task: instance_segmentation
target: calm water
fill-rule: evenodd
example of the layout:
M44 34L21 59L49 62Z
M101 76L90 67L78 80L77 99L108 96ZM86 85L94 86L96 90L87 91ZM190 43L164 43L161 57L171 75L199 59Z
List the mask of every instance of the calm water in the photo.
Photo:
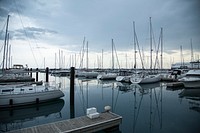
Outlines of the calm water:
M182 89L176 90L174 91L166 89L165 83L160 83L140 86L136 85L123 84L112 81L101 82L96 80L87 80L75 79L75 104L74 108L70 108L69 99L69 78L65 77L60 78L50 77L50 80L56 82L56 83L61 82L62 84L62 90L66 96L59 100L52 102L39 105L29 106L21 108L15 108L11 110L0 110L0 132L4 132L8 131L42 124L57 121L64 120L85 115L86 113L86 109L90 107L96 107L99 113L100 112L104 111L104 106L109 105L112 107L112 111L122 116L123 118L120 128L118 132L127 133L167 133L171 132L176 133L200 133L200 101L195 99L193 93L200 98L200 89L192 90L193 92ZM185 90L185 95L191 95L193 98L181 97L179 94ZM42 74L39 76L43 77Z

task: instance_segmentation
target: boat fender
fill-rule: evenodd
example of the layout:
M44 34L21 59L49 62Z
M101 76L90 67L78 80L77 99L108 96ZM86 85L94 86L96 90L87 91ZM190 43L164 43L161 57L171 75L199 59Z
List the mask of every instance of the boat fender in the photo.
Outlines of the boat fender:
M111 111L111 107L109 106L105 106L104 108L105 112L107 112Z
M39 98L36 98L36 104L39 104Z
M9 101L9 105L13 105L13 99L10 99Z

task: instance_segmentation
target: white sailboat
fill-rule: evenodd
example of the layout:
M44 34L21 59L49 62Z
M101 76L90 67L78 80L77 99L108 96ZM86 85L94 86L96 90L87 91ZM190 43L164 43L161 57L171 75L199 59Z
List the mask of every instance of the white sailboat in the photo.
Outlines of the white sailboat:
M130 79L131 83L136 83L140 84L151 83L159 82L161 79L160 75L156 74L157 75L151 73L153 72L150 72L150 74L145 72L141 73L143 74L136 74L135 72L135 76L134 74ZM152 47L152 31L151 16L150 19L150 59L151 57L150 62L150 71L152 71L152 50L153 52Z
M137 67L136 64L136 52L137 54L136 47L136 42L137 38L135 28L135 22L133 22L133 26L134 38L134 60L135 58L134 62L135 60L134 64L135 62L134 67L134 73L132 76L130 73L126 72L125 71L122 75L120 72L119 76L116 77L116 79L118 82L122 82L131 83L131 78L134 77L135 77L136 71L137 70L136 67Z
M94 71L89 71L88 66L89 57L88 56L88 42L87 40L86 47L87 47L86 50L87 48L86 55L86 70L78 70L76 71L76 75L77 77L92 78L97 78L98 74L98 72ZM83 46L85 43L85 39L84 37ZM84 54L83 52L83 54L82 57ZM82 59L83 61L83 56ZM84 50L84 47L83 48Z
M116 81L121 82L130 83L130 78L133 76L130 75L124 76L120 75L122 76L117 76L116 79Z
M133 77L129 80L131 80L131 83L146 84L144 83L148 84L146 83L152 83L159 82L161 80L160 75L156 74L158 75L153 75L146 73L143 72L142 74L139 74L134 77Z
M40 103L50 101L56 99L58 99L64 96L64 94L62 91L55 87L51 86L47 83L43 86L29 85L20 84L22 85L10 85L0 86L0 107L9 107L25 105Z
M97 79L100 80L115 80L118 75L117 73L109 72L106 72L98 74ZM112 70L114 70L114 42L112 38Z
M97 79L100 80L115 80L118 75L117 73L110 72L106 73L108 72L105 72L98 74Z

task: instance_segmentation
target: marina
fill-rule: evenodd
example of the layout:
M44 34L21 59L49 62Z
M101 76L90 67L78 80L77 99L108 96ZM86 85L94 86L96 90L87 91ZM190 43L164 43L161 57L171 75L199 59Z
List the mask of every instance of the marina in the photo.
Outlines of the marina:
M87 112L85 111L89 108L96 107L101 115L106 105L111 106L111 111L123 118L115 132L121 132L125 133L132 132L171 132L193 132L195 133L199 131L200 113L199 89L194 89L190 92L183 87L179 87L176 89L170 89L167 86L167 82L162 81L160 82L149 84L134 84L122 82L118 82L115 80L98 80L95 78L90 79L86 78L80 78L78 77L74 79L74 103L71 103L70 98L70 77L57 77L49 75L49 83L60 83L60 90L64 93L64 97L48 102L24 106L9 108L0 108L0 132L16 132L21 130L32 129L40 127L43 125L47 126L64 121L69 121L81 117L85 117ZM46 73L39 73L39 79L45 81L46 77ZM101 132L107 132L103 128ZM36 75L33 72L33 77Z
M119 1L68 1L62 0L49 2L45 1L9 0L0 0L0 28L1 26L0 38L1 45L0 52L1 56L0 73L0 133L93 133L200 133L200 71L199 28L198 17L199 3L195 1L180 2L176 1L170 2L156 0L152 1L145 0L141 2L129 0L125 2ZM182 17L186 15L191 17Z

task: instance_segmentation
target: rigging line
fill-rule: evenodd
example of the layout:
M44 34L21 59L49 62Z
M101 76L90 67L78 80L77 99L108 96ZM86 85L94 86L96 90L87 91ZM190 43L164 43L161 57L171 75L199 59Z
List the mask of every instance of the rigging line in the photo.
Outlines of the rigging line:
M25 30L24 24L23 24L21 16L19 12L19 11L16 1L14 0L14 1L17 11L18 14L23 28L23 30L27 38L28 42L30 48L35 62L38 68L38 63L37 62L34 54L31 46L30 41L28 38L28 35L26 31Z
M155 70L156 68L156 64L157 64L159 68L159 63L158 54L160 47L161 38L161 34L160 34L157 48L156 53L156 57L154 67Z
M1 36L3 33L3 31L6 26L6 22L5 22L0 34Z
M115 52L115 53L117 60L117 62L120 70L120 66L118 57L116 49L114 42L113 41L114 46L113 44Z
M141 50L140 49L138 40L137 35L138 34L135 34L136 42L138 49L141 61L142 65L142 69L144 70L145 69L144 66L143 59L141 54Z
M157 56L157 62L158 68L161 68L159 61L158 54L160 50L160 46L162 50L162 27L161 29L159 39L157 51L156 58ZM161 54L162 54L162 53L161 52ZM162 60L162 59L161 58L161 60Z
M136 52L137 54L136 47L136 43L138 48L139 53L142 66L142 69L144 69L143 59L142 58L140 49L139 44L137 37L135 25L135 21L133 24L134 38L134 42L135 56L136 56ZM137 60L136 59L136 57L135 57L135 61ZM135 62L135 64L136 66L136 63L137 62ZM137 66L134 67L137 68L135 67Z
M81 50L80 51L80 64L79 68L82 68L83 66L83 62L84 54L85 50L84 52L85 42L85 35L83 41L83 46Z
M39 52L40 57L43 58L44 58L42 55L38 45L38 42L37 42L35 37L34 36L33 34L33 39L36 45ZM41 64L45 63L43 62L43 60Z
M139 116L140 109L143 97L143 93L140 99L138 110L136 110L137 112L135 120L134 129L135 129L137 121L137 120ZM136 95L136 94L135 93L135 95Z
M89 96L88 92L89 94L88 89L89 89L88 86L88 81L86 81L86 108L88 108L88 94Z
M112 99L111 103L112 101L112 107L114 112L114 104L113 106L114 98L114 83L112 83L112 97L111 95Z
M152 37L155 50L156 48L156 44L155 37L153 29L153 25L152 27Z
M113 109L114 108L115 111L117 103L119 95L119 88L118 91L115 101Z
M2 67L3 62L1 62L0 67Z
M84 99L83 88L83 83L81 82L82 83L78 82L82 96L82 101L80 97L80 102L82 103L83 107L83 112L86 113L85 110L85 102L84 101L85 97ZM81 98L80 93L77 93L79 94L79 98L80 96Z
M3 49L3 46L5 45L2 45L1 49L0 47L0 53Z
M151 27L150 27L151 28L151 31L150 31L151 32L151 38L154 45L154 47L156 51L156 41L155 41L155 35L154 36L153 25L152 25L152 21L151 21L151 25L150 25ZM152 20L152 19L151 19ZM153 50L153 49L152 49Z
M154 92L156 104L157 109L158 113L159 121L160 123L160 114L158 102L158 97L157 97L155 88L154 87ZM155 118L155 117L154 116L154 118Z

